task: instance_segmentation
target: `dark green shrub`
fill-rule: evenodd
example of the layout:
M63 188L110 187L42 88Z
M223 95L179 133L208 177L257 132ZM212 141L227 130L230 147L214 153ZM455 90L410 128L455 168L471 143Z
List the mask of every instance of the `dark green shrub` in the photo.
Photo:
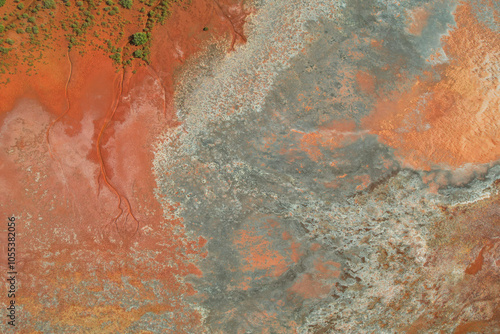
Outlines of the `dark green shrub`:
M132 35L131 40L131 44L138 46L145 44L148 40L148 37L146 33L142 32L139 32Z
M136 58L142 58L143 56L143 51L139 49L139 50L134 51L133 56Z
M8 54L8 53L11 49L10 48L0 47L0 53L5 55Z
M132 8L133 2L133 0L120 0L119 3L122 7L128 9Z
M43 0L43 7L47 9L54 9L56 6L55 0Z
M121 63L121 55L120 53L116 53L112 55L110 55L110 58L114 60L117 64Z

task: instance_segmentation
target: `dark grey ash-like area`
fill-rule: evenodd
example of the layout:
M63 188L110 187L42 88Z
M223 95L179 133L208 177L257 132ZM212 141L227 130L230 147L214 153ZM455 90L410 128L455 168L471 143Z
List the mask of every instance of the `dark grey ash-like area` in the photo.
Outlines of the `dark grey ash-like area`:
M359 89L355 77L357 71L366 69L377 77L376 89L379 93L408 88L397 83L392 72L383 69L397 64L410 78L430 69L424 60L440 46L439 38L454 23L452 13L456 2L432 2L434 10L420 36L413 36L406 31L405 11L431 2L417 1L400 1L401 5L388 1L350 1L336 3L333 20L323 15L330 4L326 1L312 1L320 10L307 8L294 29L305 31L296 39L304 43L305 53L296 52L287 67L276 63L271 85L265 80L246 83L235 79L245 74L264 77L267 68L258 66L261 59L255 48L272 46L272 37L281 34L280 30L250 28L248 45L240 47L233 56L236 60L226 62L216 47L210 48L207 55L185 76L196 78L185 82L177 103L182 128L171 133L157 154L156 162L160 193L170 203L182 203L178 212L188 230L207 239L208 257L198 264L204 277L190 279L203 298L194 299L206 312L206 331L216 333L261 333L265 328L271 333L319 333L339 332L360 333L396 333L397 328L383 326L391 312L390 303L399 303L399 323L411 323L417 319L426 299L432 299L425 287L427 276L423 258L429 236L428 225L442 218L436 206L449 200L455 190L472 196L474 192L451 186L446 196L430 194L422 179L423 173L402 168L391 149L361 128L361 121L373 108L373 98ZM277 276L264 269L244 270L248 264L237 243L243 231L250 231L270 243L273 250L287 257L293 240L299 244L297 251L302 254L297 262L290 262L284 272ZM315 158L300 148L303 135L346 120L352 120L357 126L349 142L333 149L317 145L321 154ZM317 275L316 264L321 259L341 264L341 275L336 278L325 278L323 284L331 287L329 292L309 299L294 291L294 286L308 275ZM261 3L257 16L276 15L278 20L305 4L299 0L283 4ZM492 179L476 181L475 189L485 188ZM369 186L358 187L362 176L369 176ZM383 41L383 50L372 47L371 40ZM274 321L262 318L263 312L276 315ZM258 104L259 88L266 97ZM234 87L239 85L245 93L240 96ZM282 238L283 232L292 236L288 241ZM268 226L269 220L277 222L271 230ZM276 44L276 49L294 44ZM386 267L386 257L394 260ZM240 288L244 281L249 289ZM315 242L321 246L312 251ZM304 101L312 108L304 109ZM403 300L404 293L412 296Z

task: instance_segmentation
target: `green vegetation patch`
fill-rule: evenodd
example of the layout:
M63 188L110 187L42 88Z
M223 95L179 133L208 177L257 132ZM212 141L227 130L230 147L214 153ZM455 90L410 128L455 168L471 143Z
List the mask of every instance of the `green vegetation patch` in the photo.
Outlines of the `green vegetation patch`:
M0 47L0 56L5 55L5 61L0 60L0 73L23 63L33 66L42 59L42 51L48 49L55 49L47 41L53 39L53 32L59 28L63 33L69 49L76 48L81 53L84 47L92 46L103 51L110 57L117 68L131 65L136 62L149 64L151 55L152 31L155 26L163 23L170 14L170 5L174 2L185 2L189 4L191 0L36 0L28 2L24 0L13 0L12 5L15 9L0 16ZM125 27L130 24L135 24L137 31L126 40L126 32ZM6 39L5 32L17 33L16 40ZM126 10L135 10L143 15L128 15L132 13ZM40 58L32 58L35 51L40 51ZM7 0L0 0L0 6L4 5ZM76 6L75 10L68 10L67 7ZM45 17L37 16L43 11Z
M47 9L55 9L56 5L55 0L43 0L43 7Z
M119 3L122 7L128 9L132 8L133 2L133 0L120 0Z
M148 42L149 39L147 34L143 32L139 32L132 35L131 40L131 44L138 46L143 45Z
M143 50L139 49L133 52L133 56L136 58L142 58L143 56Z
M10 48L0 47L0 53L6 55L7 55L10 50L12 50L12 48Z

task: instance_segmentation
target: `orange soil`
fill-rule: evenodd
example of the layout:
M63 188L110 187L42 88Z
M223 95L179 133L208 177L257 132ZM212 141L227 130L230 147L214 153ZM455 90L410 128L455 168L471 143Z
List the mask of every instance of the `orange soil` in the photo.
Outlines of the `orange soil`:
M281 246L275 241L279 239L280 234L276 232L279 228L279 224L275 221L271 219L267 219L265 223L257 222L263 226L256 228L254 227L239 231L234 243L244 260L241 268L243 272L266 271L265 276L278 277L288 270L291 264L298 261L302 255L300 248L301 244L297 242L293 241L293 237L287 232L282 232L281 236L288 246L285 247Z
M428 9L424 7L419 7L417 8L412 10L409 14L408 27L407 29L410 34L416 35L420 35L423 29L426 27L428 18L430 14Z
M468 163L481 164L488 163L500 159L500 146L497 139L500 135L500 120L498 116L498 107L500 103L500 97L497 92L498 82L497 62L500 49L500 37L486 26L477 21L468 4L461 4L457 9L455 15L457 26L447 36L443 37L443 48L450 61L446 64L433 66L433 70L439 74L442 79L434 81L428 73L414 81L410 90L402 92L396 91L378 99L374 112L363 120L364 126L379 137L382 142L395 148L397 154L404 163L414 168L428 170L433 166L440 165L452 168L457 168Z
M312 299L324 297L327 294L335 287L335 279L339 277L341 273L340 268L342 264L328 260L324 261L322 258L314 260L314 270L310 273L306 273L290 287L288 291L291 296L298 295L305 299Z
M184 259L191 254L200 254L205 241L188 239L183 233L175 232L182 223L178 220L165 222L162 207L153 195L156 184L152 170L152 145L168 126L175 126L172 105L175 72L189 56L202 50L203 43L210 39L225 40L227 44L245 41L242 30L246 13L239 2L194 0L187 9L176 7L165 25L155 28L151 51L152 65L136 67L138 73L132 74L130 69L118 72L107 55L89 46L83 56L73 50L68 54L65 44L61 42L61 48L45 54L47 65L37 64L38 75L27 76L22 64L9 84L0 91L0 145L5 149L0 152L0 187L9 191L0 193L3 209L19 218L20 248L24 249L18 260L25 284L19 300L26 310L41 320L98 328L113 318L113 331L121 331L147 312L161 313L167 311L181 312L185 317L177 319L180 330L195 330L201 318L197 312L182 306L182 296L195 293L189 284L179 282L175 276L202 275L198 268ZM79 299L70 292L65 292L65 287L84 281L92 282L90 289L102 290L102 282L96 285L92 273L97 271L100 279L121 282L121 278L128 276L143 298L155 299L141 281L156 279L168 284L170 305L158 303L129 312L111 303L107 306L97 306L89 311L101 315L90 323L84 315L89 309L72 303ZM156 251L155 261L166 266L150 269L147 262L131 265L132 248ZM52 310L42 309L37 296L47 289L59 300L60 306ZM48 252L52 254L50 260L55 263L48 276L42 255ZM65 267L69 262L74 266L71 271ZM126 27L125 31L133 32L132 28Z

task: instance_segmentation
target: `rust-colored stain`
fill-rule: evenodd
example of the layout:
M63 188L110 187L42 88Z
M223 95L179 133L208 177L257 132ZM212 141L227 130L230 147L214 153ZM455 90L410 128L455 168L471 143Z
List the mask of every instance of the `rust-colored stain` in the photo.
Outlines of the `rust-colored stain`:
M359 71L356 75L356 79L357 83L362 91L367 93L369 94L373 94L375 89L376 78L375 78L369 73L363 71Z
M426 27L428 18L430 14L428 9L424 7L417 7L409 12L409 20L408 26L407 28L409 33L415 35L419 35L421 34L423 29Z
M492 241L488 240L486 245L481 248L477 256L473 262L466 268L465 273L467 274L474 275L476 274L482 269L484 261L484 253L491 249L495 244L498 240L494 239L496 240Z
M259 228L252 228L248 230L240 230L234 240L234 244L242 256L241 270L245 272L253 272L262 271L265 276L271 276L278 277L288 270L292 263L298 262L302 254L300 247L300 243L296 242L289 232L282 232L281 238L285 243L273 241L276 237L276 231L279 230L279 223L271 219L267 219L265 223Z
M246 271L265 270L271 270L272 268L271 274L277 276L281 275L286 270L287 264L285 257L281 255L278 251L271 248L271 243L262 236L255 235L255 232L240 231L240 239L236 240L235 244L239 246L246 255L244 257L246 264L242 269Z
M307 299L311 299L318 298L324 296L330 292L331 287L318 282L312 274L304 274L290 289L291 293L299 294L302 298Z

